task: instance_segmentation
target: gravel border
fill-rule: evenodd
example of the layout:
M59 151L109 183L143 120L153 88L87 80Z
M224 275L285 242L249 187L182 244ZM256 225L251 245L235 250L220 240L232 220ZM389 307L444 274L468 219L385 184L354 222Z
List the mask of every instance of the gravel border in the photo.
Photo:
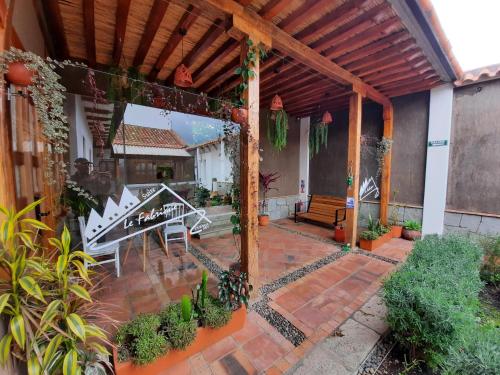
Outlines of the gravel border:
M388 333L380 338L379 340L364 360L360 365L356 373L358 375L371 375L375 374L384 361L387 356L392 350L395 346L396 342L392 334Z
M400 263L401 262L394 259L388 258L380 255L374 254L368 251L366 251L362 249L357 248L357 249L353 251L353 253L362 255L376 259L389 263L396 265Z

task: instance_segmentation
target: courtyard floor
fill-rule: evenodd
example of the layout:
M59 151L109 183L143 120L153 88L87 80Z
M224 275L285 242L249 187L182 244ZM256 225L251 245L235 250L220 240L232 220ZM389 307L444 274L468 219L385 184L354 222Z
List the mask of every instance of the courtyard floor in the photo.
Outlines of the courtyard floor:
M380 303L376 295L382 281L412 250L412 243L401 239L394 239L372 253L357 250L346 253L333 241L333 229L283 219L271 223L268 227L259 227L259 297L252 303L244 328L202 352L168 370L162 374L278 374L308 369L301 363L313 347L326 340L331 340L338 328L349 330L357 316L355 323L370 331L371 338L363 344L373 347L372 341L382 333L381 321L373 323L375 327L359 318L361 312ZM191 290L200 282L202 270L206 268L210 271L209 290L216 294L216 273L238 260L235 242L232 234L217 237L191 240L189 253L184 251L184 247L177 243L169 244L169 258L151 239L151 249L147 257L146 273L142 271L142 244L138 239L122 269L122 275L118 280L111 267L101 268L99 275L103 280L103 289L97 298L109 305L110 316L119 321L126 321L141 313L158 311L170 302L179 300L183 294L191 295ZM115 327L107 327L112 333ZM368 354L363 351L358 356Z

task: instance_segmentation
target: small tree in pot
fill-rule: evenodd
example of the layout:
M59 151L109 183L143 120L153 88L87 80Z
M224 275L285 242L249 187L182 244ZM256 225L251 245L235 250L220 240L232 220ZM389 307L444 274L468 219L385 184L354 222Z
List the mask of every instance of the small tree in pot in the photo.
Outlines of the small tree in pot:
M267 209L268 207L267 198L267 194L272 190L279 190L276 188L271 187L271 184L277 181L280 177L278 172L273 172L265 174L259 172L259 179L263 189L263 198L261 208L259 215L259 225L264 226L268 225L269 221L269 214Z

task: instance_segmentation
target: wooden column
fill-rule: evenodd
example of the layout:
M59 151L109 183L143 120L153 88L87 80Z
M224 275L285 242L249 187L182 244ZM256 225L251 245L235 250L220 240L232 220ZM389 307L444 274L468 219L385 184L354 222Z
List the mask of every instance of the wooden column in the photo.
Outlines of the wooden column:
M348 172L352 173L353 177L352 185L347 187L347 197L354 199L354 208L347 208L346 233L346 242L350 244L352 249L356 246L357 232L357 226L359 206L359 181L360 159L361 122L362 114L362 97L359 93L355 92L350 96L349 107L349 122L348 145Z
M259 172L259 156L258 152L259 136L259 57L257 52L257 61L254 69L255 77L249 79L248 88L245 92L244 96L248 111L248 119L247 124L242 125L240 132L240 186L241 208L241 269L249 275L250 282L256 289L259 271L258 266L258 200ZM240 61L246 58L248 48L245 37L241 42L241 52ZM255 45L259 42L252 38Z
M388 225L388 215L391 191L391 172L392 146L391 149L385 156L384 161L384 166L382 170L381 185L380 210L380 219L383 224ZM386 138L392 140L393 136L393 108L392 104L384 105L383 112L384 125L383 136Z

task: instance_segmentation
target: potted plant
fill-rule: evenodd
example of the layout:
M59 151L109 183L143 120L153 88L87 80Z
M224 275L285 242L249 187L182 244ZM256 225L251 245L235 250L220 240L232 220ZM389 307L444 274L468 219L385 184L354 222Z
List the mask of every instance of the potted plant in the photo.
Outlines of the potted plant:
M287 142L288 122L288 116L286 111L282 108L276 110L272 110L268 117L267 126L267 136L269 141L275 149L279 151L283 150L286 146Z
M395 204L396 200L397 191L393 191L393 204L391 208L391 213L389 218L389 222L391 230L391 234L393 238L400 238L402 234L402 230L403 228L401 224L399 210L401 206L396 203Z
M335 227L334 238L336 242L343 243L345 242L346 235L344 226L343 225L339 225Z
M230 304L228 308L222 300L209 295L207 290L208 278L207 270L203 270L201 283L194 289L191 299L188 295L183 296L180 303L170 304L158 314L143 314L119 328L115 340L117 344L113 349L114 357L114 367L116 375L155 375L200 352L242 328L246 319L245 299L238 295L238 303ZM229 289L235 293L238 288L233 283L234 279L228 278L229 271L222 275L219 285L219 295L224 295L224 291ZM242 288L241 293L250 292Z
M386 226L380 223L380 220L374 221L369 214L368 224L368 228L360 234L360 248L365 250L372 251L379 247L385 243L392 238L390 233L390 229Z
M412 220L408 220L406 221L405 221L403 226L402 237L405 239L409 240L414 241L421 238L421 224L416 221Z
M267 174L259 172L259 179L263 189L263 200L261 205L261 209L258 217L259 225L263 226L267 226L269 223L269 214L267 210L268 205L267 202L267 194L272 190L279 190L276 188L271 187L271 184L277 181L280 177L277 172L272 172Z

